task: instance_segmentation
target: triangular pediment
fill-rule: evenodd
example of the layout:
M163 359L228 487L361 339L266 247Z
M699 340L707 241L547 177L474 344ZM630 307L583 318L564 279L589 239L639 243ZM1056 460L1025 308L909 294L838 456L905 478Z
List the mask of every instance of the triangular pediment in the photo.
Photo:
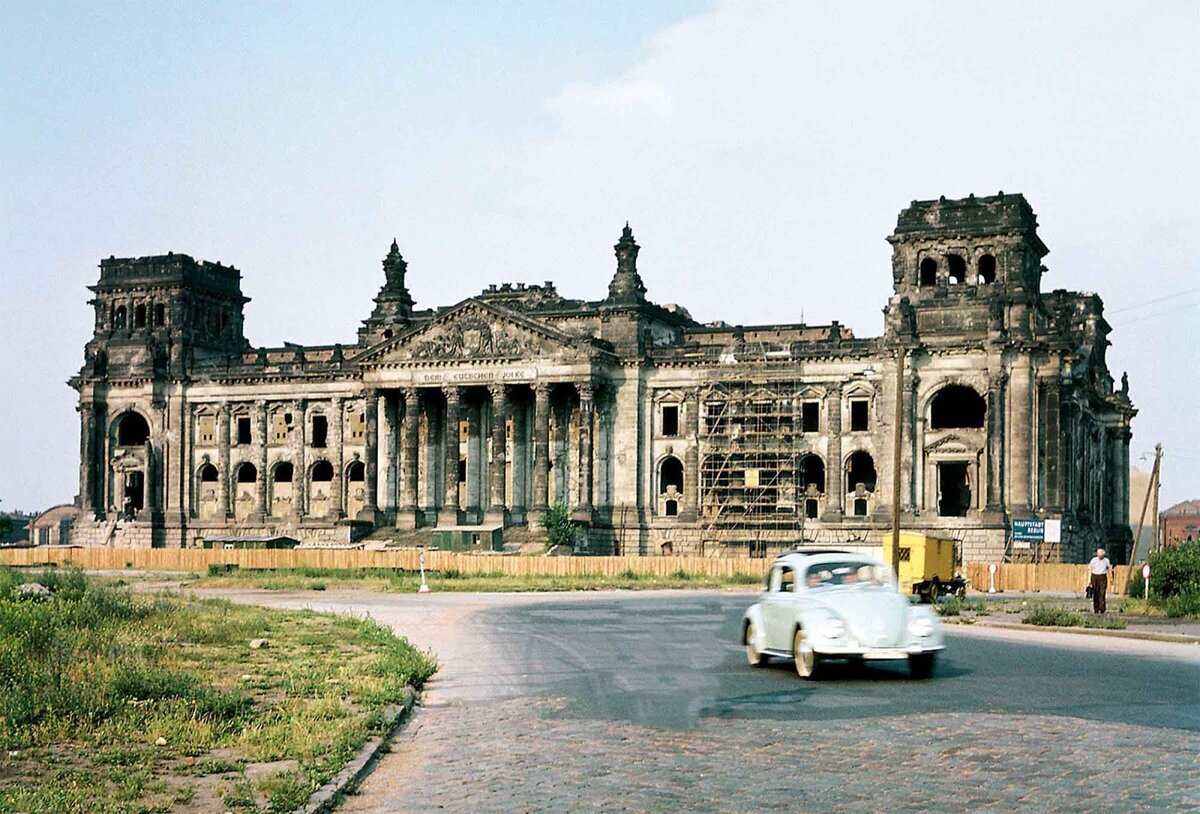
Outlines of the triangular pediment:
M428 322L380 344L361 355L355 362L366 365L386 365L396 363L499 359L542 358L551 357L564 358L587 357L589 344L521 314L473 299L469 299L438 315Z

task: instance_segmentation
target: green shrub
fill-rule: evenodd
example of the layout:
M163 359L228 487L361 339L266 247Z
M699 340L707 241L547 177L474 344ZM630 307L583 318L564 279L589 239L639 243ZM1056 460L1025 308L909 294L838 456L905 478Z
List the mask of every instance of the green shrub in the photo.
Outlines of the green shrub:
M1173 545L1151 554L1149 561L1151 566L1150 591L1152 595L1164 599L1175 596L1191 594L1200 597L1200 542L1185 542Z
M557 546L564 546L573 547L576 525L570 518L569 510L565 503L557 502L548 508L545 518L546 544L548 549Z
M1084 625L1083 615L1060 607L1048 606L1038 606L1028 613L1023 619L1023 623L1039 626L1072 627Z
M1125 593L1127 597L1140 599L1144 596L1145 588L1144 581L1141 573L1141 569L1135 566L1131 575L1128 581Z
M1191 617L1200 617L1200 592L1192 592L1173 596L1162 601L1162 605L1167 616L1172 618Z

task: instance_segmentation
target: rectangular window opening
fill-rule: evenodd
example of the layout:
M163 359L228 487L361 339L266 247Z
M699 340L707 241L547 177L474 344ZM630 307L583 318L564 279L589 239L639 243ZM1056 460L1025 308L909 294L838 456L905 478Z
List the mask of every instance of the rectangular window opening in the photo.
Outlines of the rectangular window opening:
M252 443L251 425L251 419L247 416L239 416L237 419L237 444L248 444Z
M315 448L323 448L327 446L328 432L328 420L326 416L322 415L314 415L312 418L312 446Z
M851 431L858 432L869 431L869 402L865 399L855 399L850 401L851 415Z
M668 437L674 437L679 435L679 409L678 405L664 405L662 408L662 435Z
M811 401L802 403L802 432L807 433L817 433L820 431L819 412L819 403L814 401Z

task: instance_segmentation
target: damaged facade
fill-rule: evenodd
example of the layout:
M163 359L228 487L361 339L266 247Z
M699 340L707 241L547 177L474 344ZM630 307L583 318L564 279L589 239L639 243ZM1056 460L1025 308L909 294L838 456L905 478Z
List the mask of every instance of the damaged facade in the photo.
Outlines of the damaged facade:
M394 242L383 263L384 283L353 344L252 349L244 337L240 271L180 255L104 260L94 292L95 332L76 378L81 419L80 515L72 540L95 545L185 546L222 535L286 534L309 544L347 544L364 538L409 538L426 528L481 524L536 528L550 504L563 502L586 529L585 546L598 553L744 555L797 544L876 540L890 528L898 359L903 352L900 482L902 526L958 539L965 561L1026 556L1008 540L1015 518L1062 518L1062 542L1036 548L1042 558L1079 561L1099 544L1120 556L1132 537L1127 522L1131 406L1125 381L1116 389L1105 362L1109 329L1098 295L1041 290L1046 248L1036 234L1036 217L1022 195L912 202L891 234L893 288L880 338L856 338L843 326L697 324L683 308L652 304L637 268L639 247L627 225L615 247L617 266L603 300L567 299L551 284L494 286L451 307L417 311L406 285L407 266Z

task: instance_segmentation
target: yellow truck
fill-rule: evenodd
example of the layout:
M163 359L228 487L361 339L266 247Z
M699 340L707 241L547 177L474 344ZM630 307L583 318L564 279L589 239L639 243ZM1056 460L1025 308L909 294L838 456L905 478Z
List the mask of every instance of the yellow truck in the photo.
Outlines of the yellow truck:
M955 549L953 540L933 537L922 533L901 530L899 537L899 572L897 576L901 591L916 594L924 601L935 601L939 596L952 594L960 597L964 597L969 581L955 570ZM887 533L883 541L883 560L892 561L893 536Z

